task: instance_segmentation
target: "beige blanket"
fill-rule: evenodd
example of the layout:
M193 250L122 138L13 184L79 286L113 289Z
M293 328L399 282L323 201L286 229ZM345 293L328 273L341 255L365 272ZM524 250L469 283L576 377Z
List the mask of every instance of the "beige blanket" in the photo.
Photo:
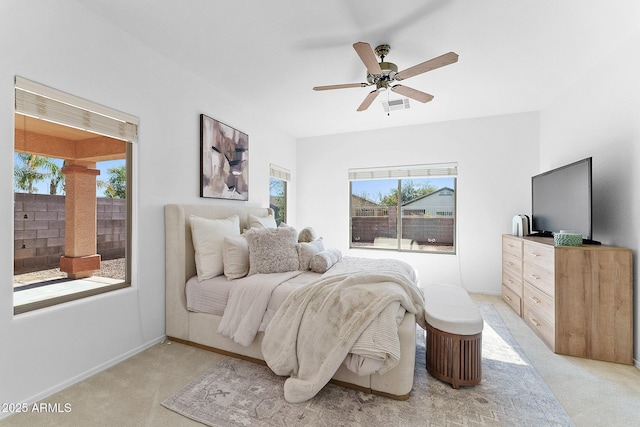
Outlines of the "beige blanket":
M300 270L291 272L264 274L255 274L235 281L235 285L230 289L228 302L218 328L218 333L244 346L250 345L259 330L265 314L274 289L281 284L301 274Z
M357 272L329 276L321 279L290 294L278 311L266 330L262 345L263 356L269 367L278 375L291 376L285 381L284 394L287 401L295 403L310 399L329 381L364 330L384 312L386 318L395 323L395 317L388 314L398 307L392 307L396 301L409 312L415 314L419 326L426 327L423 310L424 300L421 290L403 275L396 272L373 273Z

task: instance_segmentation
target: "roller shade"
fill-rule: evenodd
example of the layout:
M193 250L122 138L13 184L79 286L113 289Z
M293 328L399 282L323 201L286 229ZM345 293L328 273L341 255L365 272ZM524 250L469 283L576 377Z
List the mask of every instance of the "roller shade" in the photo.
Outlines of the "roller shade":
M387 167L369 168L349 169L348 174L350 180L394 179L411 178L444 177L443 176L455 177L458 174L457 163L440 163L436 164L415 165L405 166L397 166Z
M290 171L286 169L273 164L270 164L270 177L271 177L286 181L290 181L291 179L291 173Z
M15 81L15 111L20 114L52 122L129 142L137 142L137 136L138 118L134 116L92 102L26 79L16 76Z

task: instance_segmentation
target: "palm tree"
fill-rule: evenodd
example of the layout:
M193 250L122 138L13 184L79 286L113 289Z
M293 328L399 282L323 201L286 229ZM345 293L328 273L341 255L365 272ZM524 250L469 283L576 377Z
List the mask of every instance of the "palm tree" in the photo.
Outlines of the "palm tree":
M126 165L121 166L113 167L106 170L109 175L108 181L97 180L97 184L98 188L105 188L105 197L112 198L126 199Z
M35 155L24 153L16 153L17 157L23 164L14 166L14 173L15 187L19 190L25 191L31 194L37 192L37 188L34 187L34 183L44 180L49 177L51 177L55 170L57 174L61 175L59 166L52 161L49 157ZM57 183L61 182L58 179Z
M53 195L57 194L58 188L61 188L64 192L65 176L62 172L62 167L55 163L51 162L50 166L50 194ZM62 166L64 167L64 161Z

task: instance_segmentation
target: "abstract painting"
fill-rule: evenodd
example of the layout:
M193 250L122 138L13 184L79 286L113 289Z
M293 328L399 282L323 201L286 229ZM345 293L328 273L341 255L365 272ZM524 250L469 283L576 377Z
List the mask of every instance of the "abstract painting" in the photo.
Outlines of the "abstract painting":
M201 113L200 117L201 153L201 168L200 197L230 199L248 201L248 135Z

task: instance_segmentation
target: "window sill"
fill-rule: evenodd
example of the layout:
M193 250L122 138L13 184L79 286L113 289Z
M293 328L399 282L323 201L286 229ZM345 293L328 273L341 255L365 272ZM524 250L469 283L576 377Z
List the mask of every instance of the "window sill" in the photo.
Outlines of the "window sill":
M131 286L130 284L118 279L93 276L87 278L74 280L68 279L63 279L51 280L49 285L44 282L38 283L38 286L29 285L21 287L26 289L14 288L14 315L20 314L39 309L104 293Z

